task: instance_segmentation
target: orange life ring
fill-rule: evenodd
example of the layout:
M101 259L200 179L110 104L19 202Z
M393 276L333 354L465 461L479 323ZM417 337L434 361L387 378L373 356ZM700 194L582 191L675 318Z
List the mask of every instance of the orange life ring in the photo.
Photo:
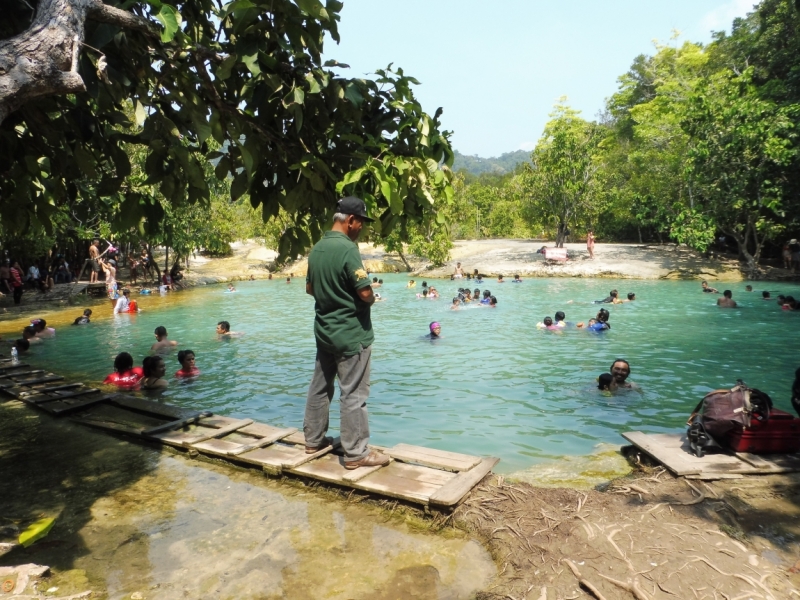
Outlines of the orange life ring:
M15 583L12 579L8 579L2 582L2 590L4 593L8 593L12 591L15 587Z

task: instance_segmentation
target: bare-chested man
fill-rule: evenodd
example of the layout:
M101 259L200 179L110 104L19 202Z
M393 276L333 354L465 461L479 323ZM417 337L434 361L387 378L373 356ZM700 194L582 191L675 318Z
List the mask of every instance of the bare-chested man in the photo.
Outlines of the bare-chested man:
M614 382L619 388L630 389L640 389L635 383L627 381L631 371L628 361L621 359L616 359L612 365L610 371Z
M734 308L737 307L737 303L732 299L732 292L729 290L725 290L723 293L723 297L717 300L717 306L722 307Z
M99 240L95 239L89 247L89 255L91 270L90 279L90 283L96 283L101 268L98 260L99 256Z
M178 342L168 340L168 336L166 328L163 326L158 326L154 332L157 342L151 346L151 354L159 354L167 352L173 349L177 346Z

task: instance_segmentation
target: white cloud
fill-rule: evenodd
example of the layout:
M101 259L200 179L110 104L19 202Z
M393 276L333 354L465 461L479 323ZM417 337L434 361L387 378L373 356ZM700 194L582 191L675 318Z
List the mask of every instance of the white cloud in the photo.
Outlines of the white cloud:
M535 148L536 144L536 142L531 142L527 141L521 143L518 148L520 150L531 151Z
M752 12L756 3L755 0L730 0L710 11L702 18L701 23L703 29L707 31L729 31L733 21L736 17L744 17L748 12Z

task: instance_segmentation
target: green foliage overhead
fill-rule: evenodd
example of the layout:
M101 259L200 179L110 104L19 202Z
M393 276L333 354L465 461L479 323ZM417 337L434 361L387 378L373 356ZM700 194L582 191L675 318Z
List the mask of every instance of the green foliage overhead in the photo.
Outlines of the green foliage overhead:
M246 198L268 220L282 214L287 218L278 247L284 258L307 250L330 221L339 194L352 193L365 198L372 213L380 218L372 231L387 236L394 228L421 222L452 199L450 134L441 130L439 115L427 115L413 95L414 79L391 67L378 71L374 80L341 76L344 65L321 59L324 38L339 41L338 25L342 3L335 0L236 0L232 2L150 0L127 2L121 6L149 23L149 29L129 29L88 20L77 70L87 87L84 93L44 96L25 104L0 123L0 218L8 229L52 228L54 214L62 209L85 221L100 208L113 213L113 229L122 233L136 227L147 233L197 204L209 205L212 184L205 165L214 163L212 179L229 182L230 201ZM0 41L25 30L32 17L25 0L12 0L11 18L0 20ZM144 152L144 185L130 185L132 147Z

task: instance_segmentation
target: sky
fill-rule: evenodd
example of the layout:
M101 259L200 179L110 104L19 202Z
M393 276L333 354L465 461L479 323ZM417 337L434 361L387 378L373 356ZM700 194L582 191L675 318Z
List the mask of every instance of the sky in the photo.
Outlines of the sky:
M533 150L554 105L562 96L587 119L594 119L603 108L605 100L617 90L617 78L627 71L637 54L653 54L655 40L668 45L675 30L680 31L680 41L711 42L711 31L729 30L733 19L750 13L756 0L493 0L344 0L339 27L341 44L326 39L324 57L351 65L341 73L352 78L366 76L390 63L422 82L414 90L425 111L432 115L438 107L443 107L442 125L452 132L453 147L464 154L488 157L520 149Z

